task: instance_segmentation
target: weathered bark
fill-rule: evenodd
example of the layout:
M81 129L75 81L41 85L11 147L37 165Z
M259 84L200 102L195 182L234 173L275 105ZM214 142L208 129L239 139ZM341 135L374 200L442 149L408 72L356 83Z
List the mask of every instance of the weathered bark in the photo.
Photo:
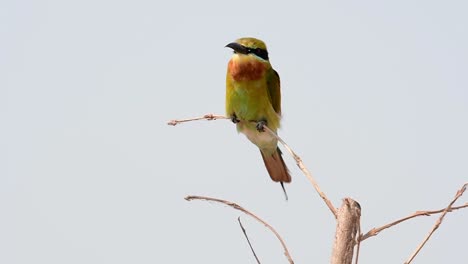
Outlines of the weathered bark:
M344 198L341 206L338 211L337 223L334 246L333 247L331 262L333 264L351 264L353 259L354 246L356 245L357 238L359 230L359 226L361 213L361 209L359 203L350 198Z

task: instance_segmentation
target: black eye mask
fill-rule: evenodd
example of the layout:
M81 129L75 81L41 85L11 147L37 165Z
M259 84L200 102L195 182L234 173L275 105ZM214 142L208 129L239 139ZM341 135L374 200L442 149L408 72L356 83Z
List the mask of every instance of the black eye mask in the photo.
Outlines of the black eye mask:
M257 48L256 49L246 48L247 53L252 53L265 60L268 60L268 51L263 49Z
M249 54L251 53L256 55L261 58L265 60L268 60L268 51L264 49L258 48L254 49L250 48L248 48L238 43L234 42L229 44L225 46L233 49L235 53L245 54Z

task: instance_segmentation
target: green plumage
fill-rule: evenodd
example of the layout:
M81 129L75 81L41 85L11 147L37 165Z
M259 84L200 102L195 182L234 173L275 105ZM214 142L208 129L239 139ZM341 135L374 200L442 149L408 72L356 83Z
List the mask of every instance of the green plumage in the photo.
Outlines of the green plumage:
M268 59L268 53L266 49L266 45L260 40L252 38L242 38L233 43L226 45L233 49L234 53L228 65L226 81L226 114L238 122L237 127L238 131L244 133L250 141L259 147L267 169L271 177L274 181L285 182L290 182L291 178L277 146L277 141L276 137L267 132L258 131L256 124L258 122L266 122L267 127L276 133L280 126L281 108L281 102L280 79L278 74L272 67Z

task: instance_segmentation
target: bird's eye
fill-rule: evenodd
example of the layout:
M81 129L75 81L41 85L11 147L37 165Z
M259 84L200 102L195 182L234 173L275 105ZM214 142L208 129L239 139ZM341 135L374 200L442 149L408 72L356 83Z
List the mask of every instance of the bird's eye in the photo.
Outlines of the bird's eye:
M250 50L251 53L253 53L259 57L265 60L268 60L268 52L266 50L259 48L255 48L254 50Z

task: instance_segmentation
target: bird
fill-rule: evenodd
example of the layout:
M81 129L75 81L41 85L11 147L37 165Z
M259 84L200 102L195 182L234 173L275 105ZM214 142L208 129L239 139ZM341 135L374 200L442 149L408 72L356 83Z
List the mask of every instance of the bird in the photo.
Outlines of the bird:
M279 75L271 66L266 45L262 40L250 37L244 37L225 45L233 50L232 58L228 61L226 80L226 114L237 127L237 131L242 133L254 144L258 147L269 175L274 182L279 182L283 190L287 201L288 197L283 184L291 182L291 176L287 167L282 157L282 153L278 146L278 139L273 135L265 131L265 125L276 134L280 126L281 114L281 102L280 79Z

